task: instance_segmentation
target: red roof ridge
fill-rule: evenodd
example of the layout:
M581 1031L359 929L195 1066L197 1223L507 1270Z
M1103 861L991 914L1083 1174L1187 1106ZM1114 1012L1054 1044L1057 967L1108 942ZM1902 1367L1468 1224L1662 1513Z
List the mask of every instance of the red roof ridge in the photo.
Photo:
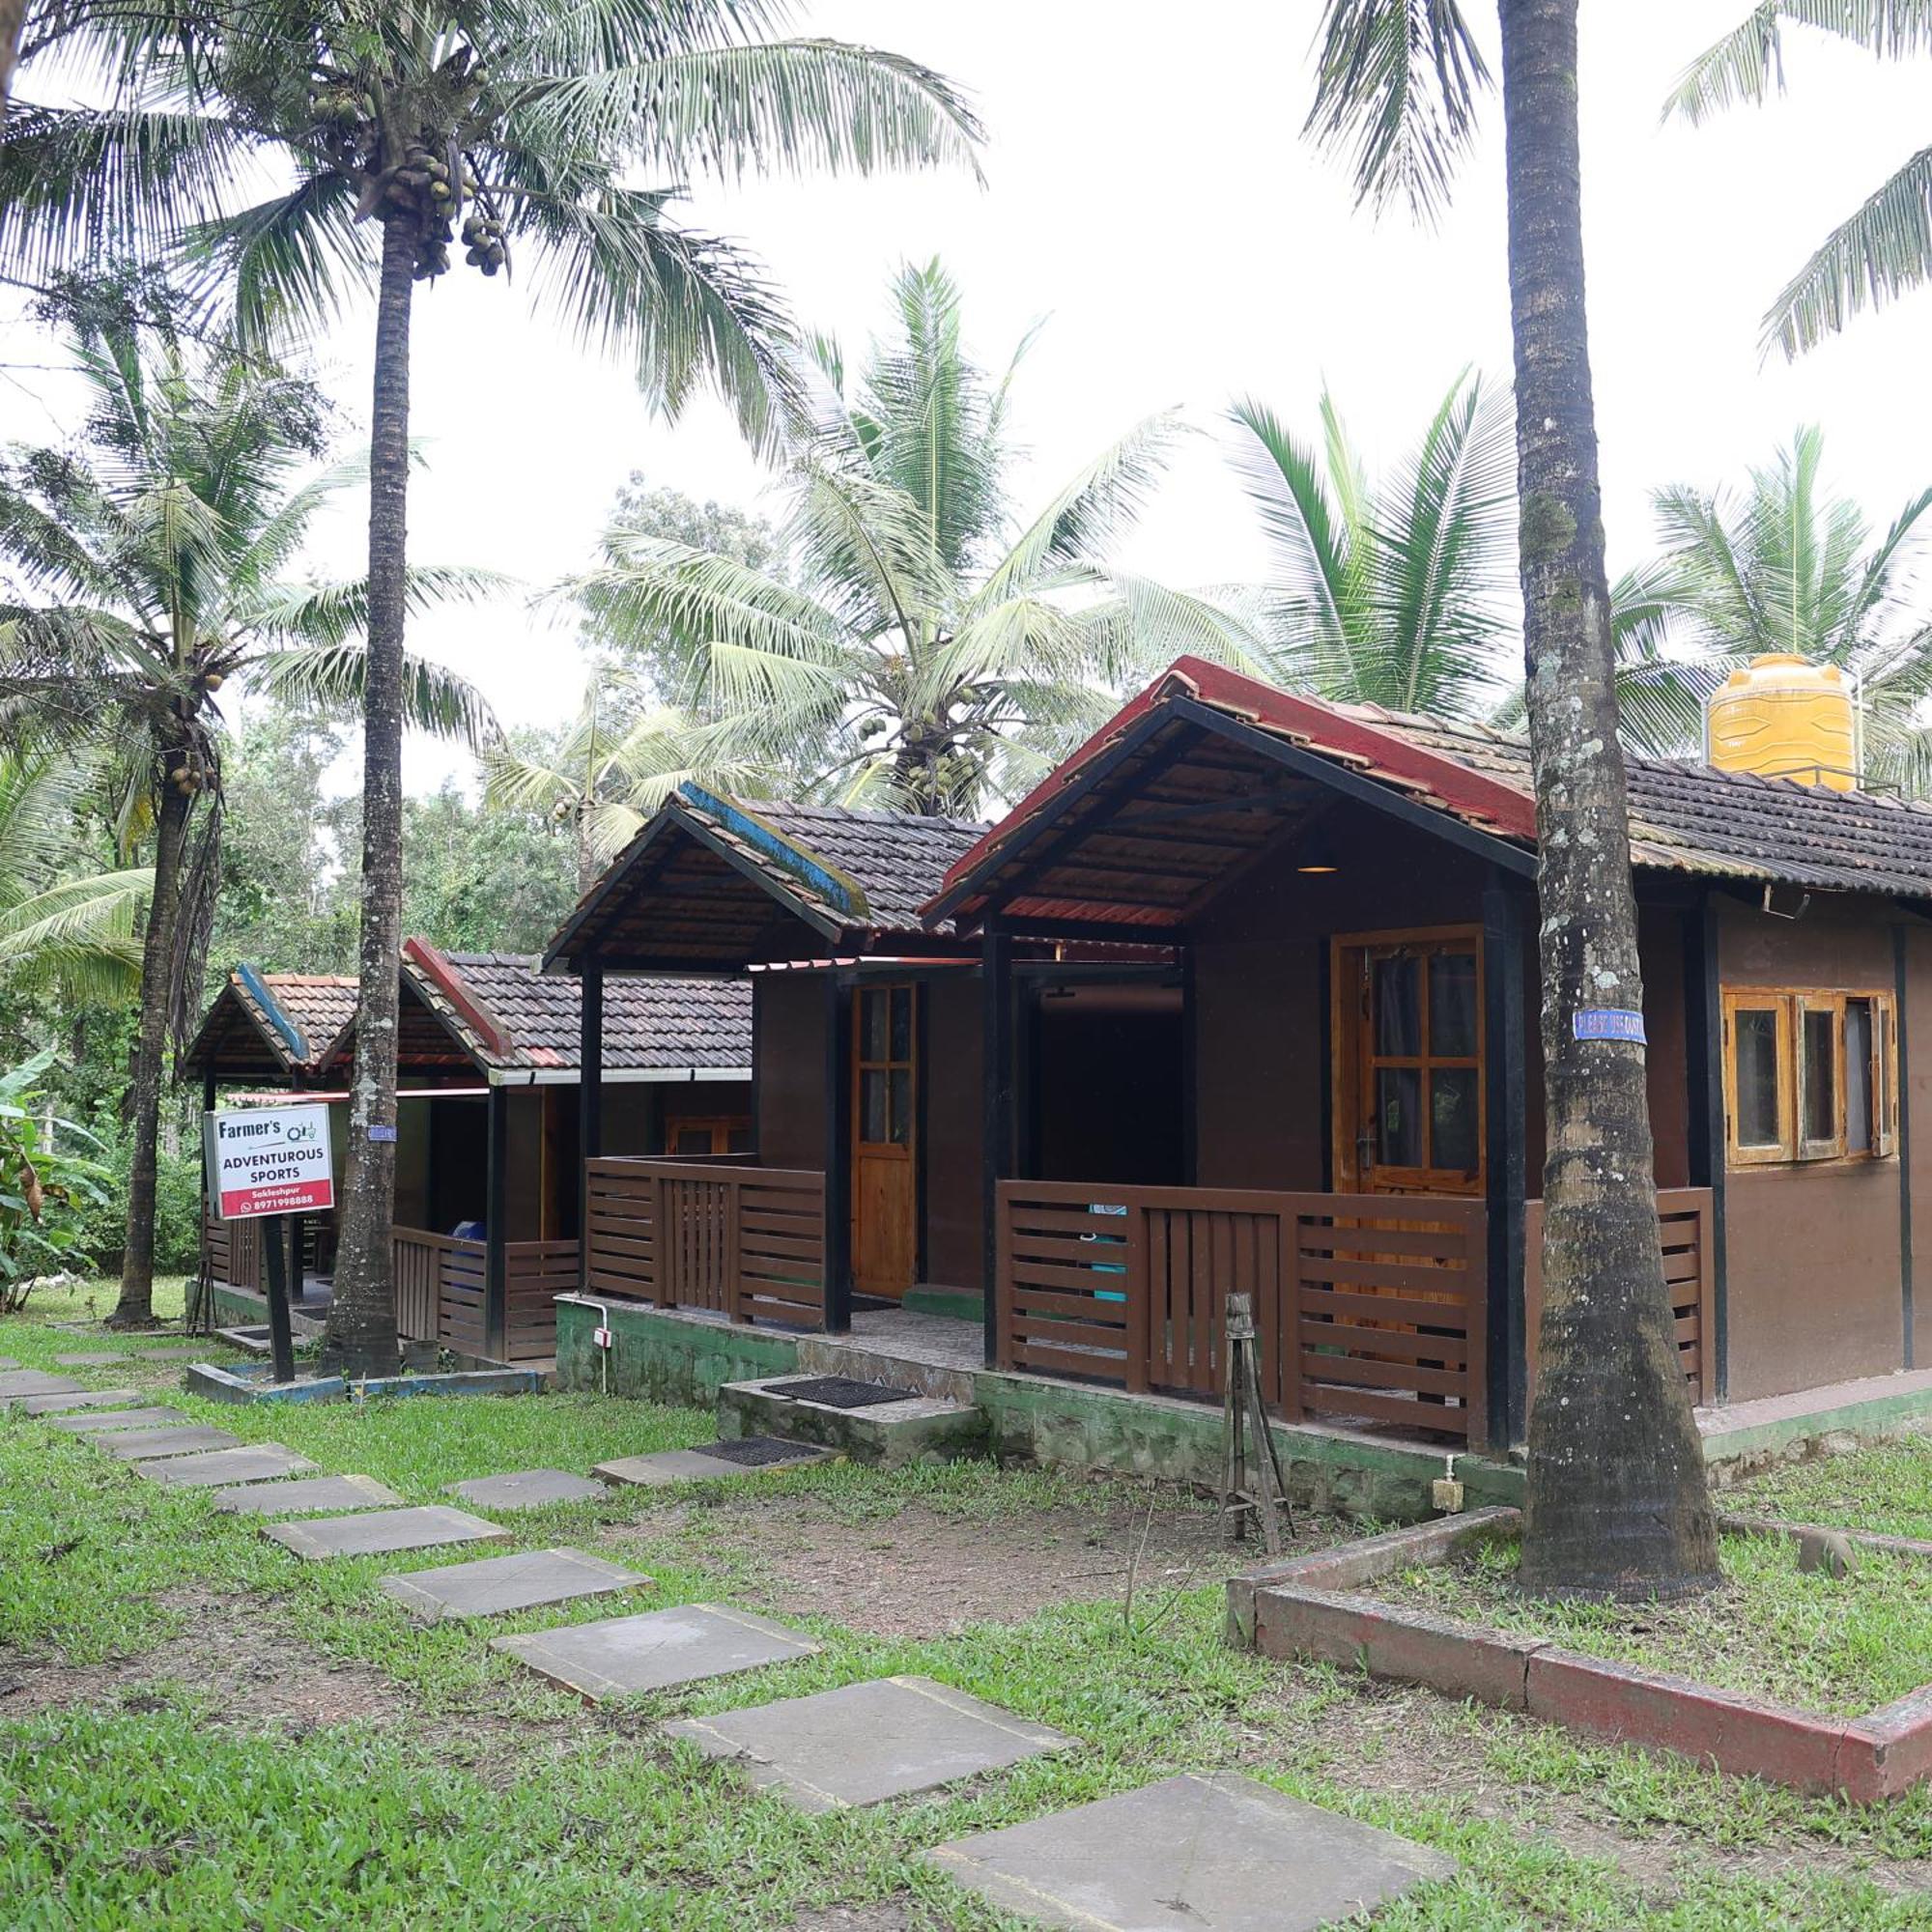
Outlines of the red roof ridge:
M474 994L469 992L451 962L438 948L416 936L406 940L401 951L405 958L417 966L474 1032L489 1054L502 1061L510 1058L515 1049L512 1036Z

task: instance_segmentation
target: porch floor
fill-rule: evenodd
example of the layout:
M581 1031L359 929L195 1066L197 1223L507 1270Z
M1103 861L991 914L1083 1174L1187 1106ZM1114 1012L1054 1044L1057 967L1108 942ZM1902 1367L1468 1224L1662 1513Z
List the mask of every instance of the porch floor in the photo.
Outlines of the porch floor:
M1793 1445L1834 1433L1867 1436L1932 1420L1932 1369L1905 1371L1828 1384L1789 1393L1696 1409L1697 1422L1704 1438L1707 1462L1755 1463L1789 1452Z

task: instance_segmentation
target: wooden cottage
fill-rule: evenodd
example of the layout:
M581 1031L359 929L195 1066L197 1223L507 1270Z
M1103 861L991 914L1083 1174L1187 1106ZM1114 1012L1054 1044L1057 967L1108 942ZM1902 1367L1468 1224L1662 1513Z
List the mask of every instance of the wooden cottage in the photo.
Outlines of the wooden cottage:
M537 978L529 956L446 952L412 938L401 956L397 1177L393 1245L400 1333L487 1359L527 1361L550 1355L555 1293L578 1285L582 1167L579 1151L580 986L574 980ZM613 983L603 1009L600 1093L613 1146L637 1153L724 1154L750 1146L751 996L743 981L633 979ZM216 999L182 1071L202 1077L208 1106L222 1086L283 1086L331 1103L339 1178L354 1054L355 980L257 974L242 967ZM213 1280L252 1297L262 1286L256 1229L209 1221L204 1263ZM300 1313L326 1312L333 1249L333 1216L307 1216ZM303 1055L287 1058L291 1031L301 1038ZM337 1022L320 1050L325 1015Z
M923 1213L914 1282L983 1295L988 1365L1136 1390L1212 1395L1220 1386L1220 1313L1231 1289L1255 1295L1272 1405L1281 1417L1506 1450L1521 1441L1533 1382L1543 1133L1536 985L1534 810L1525 743L1484 727L1321 703L1183 658L946 870L911 932L827 928L798 961L802 929L727 922L705 963L753 977L759 1167L672 1183L592 1212L586 1264L599 1289L840 1328L849 1323L872 1197L855 1116L901 1074L913 1111L906 1159ZM1801 1395L1826 1409L1851 1385L1915 1369L1928 1293L1914 1273L1912 1230L1932 1208L1932 1137L1910 1133L1932 1069L1914 1065L1911 1041L1932 1037L1932 810L1865 793L1640 757L1630 761L1631 821L1662 1234L1686 1378L1704 1407ZM594 894L548 956L582 968L712 915L718 885L626 862ZM626 1215L635 1252L728 1196L736 1236L629 1274L612 1263ZM639 841L721 848L726 836L694 807L658 820ZM771 855L723 867L774 902ZM855 1006L854 997L903 986L904 1014ZM879 833L878 859L911 881L906 851ZM1095 1027L1058 1035L1092 991ZM809 848L808 822L754 809ZM790 1301L754 1287L781 1275Z

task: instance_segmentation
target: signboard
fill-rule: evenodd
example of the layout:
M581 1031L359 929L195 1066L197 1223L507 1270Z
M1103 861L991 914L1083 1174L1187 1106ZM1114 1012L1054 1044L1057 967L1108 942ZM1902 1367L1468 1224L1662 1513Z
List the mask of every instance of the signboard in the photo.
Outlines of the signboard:
M204 1117L211 1189L219 1219L227 1221L333 1208L334 1203L328 1108L321 1102L215 1112Z
M1617 1040L1643 1043L1646 1039L1643 1016L1638 1010L1606 1009L1586 1009L1575 1011L1573 1018L1574 1037L1579 1040Z

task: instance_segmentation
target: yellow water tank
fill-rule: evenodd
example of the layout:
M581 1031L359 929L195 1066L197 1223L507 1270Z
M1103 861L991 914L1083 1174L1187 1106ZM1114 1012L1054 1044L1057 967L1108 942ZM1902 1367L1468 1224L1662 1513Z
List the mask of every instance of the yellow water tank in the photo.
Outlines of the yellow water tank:
M1799 655L1778 653L1754 656L1747 668L1734 671L1712 696L1707 710L1710 761L1720 769L1784 778L1841 790L1857 789L1860 749L1856 705L1852 689L1838 666L1813 665Z

